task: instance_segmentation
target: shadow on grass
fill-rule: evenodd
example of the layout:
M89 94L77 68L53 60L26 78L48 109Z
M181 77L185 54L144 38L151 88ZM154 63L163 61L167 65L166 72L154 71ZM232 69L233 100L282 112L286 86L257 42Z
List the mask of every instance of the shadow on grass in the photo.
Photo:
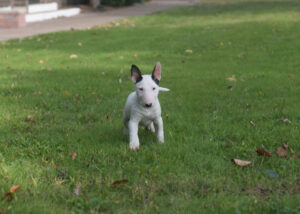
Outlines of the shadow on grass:
M176 10L170 10L167 15L179 17L177 16L206 16L226 14L243 13L259 14L275 12L281 12L298 11L300 5L300 1L289 1L283 2L269 1L265 1L267 2L261 1L263 2L241 2L237 3L215 4L200 4L194 7L189 7L190 9L197 8L198 13L190 13L190 10L186 10L185 13L177 13Z

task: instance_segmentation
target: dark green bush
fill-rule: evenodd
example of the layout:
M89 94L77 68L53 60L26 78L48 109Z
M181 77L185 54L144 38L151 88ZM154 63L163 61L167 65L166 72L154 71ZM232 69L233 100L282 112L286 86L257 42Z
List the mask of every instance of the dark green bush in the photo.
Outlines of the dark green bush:
M124 6L131 5L135 3L144 2L149 0L101 0L101 4L104 5L112 6L115 7Z

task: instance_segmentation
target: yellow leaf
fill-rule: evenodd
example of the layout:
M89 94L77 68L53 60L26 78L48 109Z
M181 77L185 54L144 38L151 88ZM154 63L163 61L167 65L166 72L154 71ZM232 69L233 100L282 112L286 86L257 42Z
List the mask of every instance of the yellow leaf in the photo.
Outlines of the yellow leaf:
M220 46L224 46L224 43L222 42L220 42Z
M70 92L68 90L64 90L63 93L64 95L69 96L70 96Z
M185 50L186 53L193 53L193 50L189 49Z
M54 184L54 185L58 187L58 186L62 185L65 181L62 179L55 179Z

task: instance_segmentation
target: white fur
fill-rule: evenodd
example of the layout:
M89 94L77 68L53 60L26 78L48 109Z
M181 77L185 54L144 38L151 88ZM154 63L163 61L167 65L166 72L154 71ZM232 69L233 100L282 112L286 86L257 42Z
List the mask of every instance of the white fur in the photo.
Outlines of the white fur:
M130 141L130 149L133 150L139 149L138 126L140 124L144 126L149 130L155 132L156 130L157 139L160 143L164 143L163 121L161 117L161 107L158 98L159 91L169 91L169 89L159 87L152 79L151 75L142 75L143 79L136 83L136 91L131 93L128 97L125 105L123 121L125 126L124 130L124 134L129 135ZM152 107L146 107L145 104L152 104ZM159 64L155 66L159 65L159 69L161 69ZM159 74L160 76L161 70Z

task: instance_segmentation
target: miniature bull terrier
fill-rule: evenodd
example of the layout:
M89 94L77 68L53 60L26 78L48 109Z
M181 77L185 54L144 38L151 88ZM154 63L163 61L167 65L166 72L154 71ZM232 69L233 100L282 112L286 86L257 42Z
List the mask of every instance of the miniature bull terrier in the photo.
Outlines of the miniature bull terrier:
M158 62L155 66L152 75L142 75L139 69L136 65L132 65L131 70L131 78L136 87L136 91L131 93L128 97L125 106L123 118L124 126L124 134L129 135L130 147L131 150L135 150L139 149L138 126L140 124L144 126L149 130L156 133L158 142L164 143L163 121L161 115L161 107L158 98L159 91L170 91L166 88L159 87L159 82L161 79L161 72L162 74L161 64Z

